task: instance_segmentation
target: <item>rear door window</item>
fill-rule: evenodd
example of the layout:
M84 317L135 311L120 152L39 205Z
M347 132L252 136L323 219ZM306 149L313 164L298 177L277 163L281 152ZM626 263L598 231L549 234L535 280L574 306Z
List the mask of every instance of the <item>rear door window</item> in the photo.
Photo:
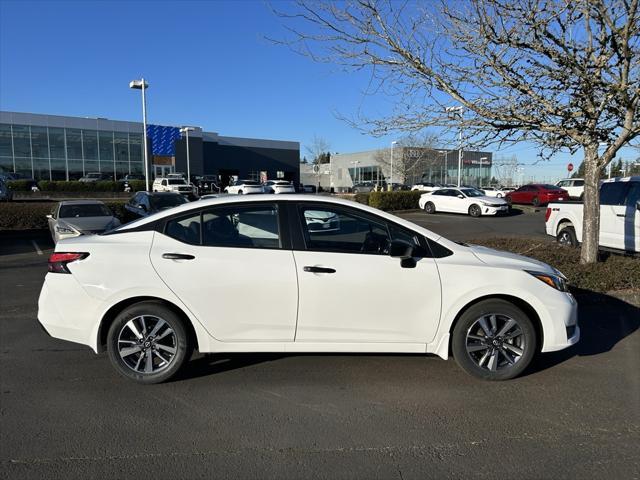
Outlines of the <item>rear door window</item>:
M203 237L203 245L208 246L246 248L281 248L281 242L278 218L278 210L276 204L262 204L258 205L235 205L211 208L203 211L202 215Z
M623 205L629 183L627 182L606 182L601 185L600 196L601 205Z

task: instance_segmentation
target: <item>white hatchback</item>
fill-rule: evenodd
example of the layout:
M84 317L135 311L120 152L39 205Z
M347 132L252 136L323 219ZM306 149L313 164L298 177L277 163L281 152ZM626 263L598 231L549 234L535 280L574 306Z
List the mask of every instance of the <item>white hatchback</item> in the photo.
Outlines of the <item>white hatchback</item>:
M474 376L491 380L506 380L521 373L537 353L564 349L578 341L577 305L562 274L550 266L530 258L480 247L459 244L393 215L346 200L327 197L287 195L229 196L191 203L143 218L101 235L63 240L56 245L39 299L38 320L51 336L91 346L96 353L106 349L117 372L140 383L157 383L172 377L188 360L194 347L201 352L396 352L435 354L447 360L450 350L461 367ZM319 219L330 224L328 228L319 227ZM278 309L264 308L277 300Z
M419 202L419 207L427 213L432 214L437 212L464 213L474 217L478 217L484 215L495 215L499 213L506 213L510 210L508 204L504 199L486 196L483 192L473 188L445 188L421 195Z

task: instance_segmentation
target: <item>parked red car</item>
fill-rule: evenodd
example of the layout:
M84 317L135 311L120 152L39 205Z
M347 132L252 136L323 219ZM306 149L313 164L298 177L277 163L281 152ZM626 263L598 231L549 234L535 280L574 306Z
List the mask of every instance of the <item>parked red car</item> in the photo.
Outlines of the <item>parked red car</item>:
M535 206L545 205L551 202L558 201L566 201L570 199L568 192L554 185L542 184L527 184L507 194L505 198L508 203L525 204L531 204Z

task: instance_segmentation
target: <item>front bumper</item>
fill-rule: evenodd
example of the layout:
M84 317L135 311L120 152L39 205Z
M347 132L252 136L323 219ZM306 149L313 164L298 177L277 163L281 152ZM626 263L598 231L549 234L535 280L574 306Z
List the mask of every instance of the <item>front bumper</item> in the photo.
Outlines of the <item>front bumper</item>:
M482 205L481 207L482 211L482 215L491 215L504 214L508 213L509 209L508 205L506 203L505 205L497 206L492 206Z
M578 304L574 297L569 293L562 293L558 292L558 295L548 296L545 307L552 323L548 321L544 327L544 340L542 352L547 352L558 351L569 347L577 343L580 339L580 329L578 323Z

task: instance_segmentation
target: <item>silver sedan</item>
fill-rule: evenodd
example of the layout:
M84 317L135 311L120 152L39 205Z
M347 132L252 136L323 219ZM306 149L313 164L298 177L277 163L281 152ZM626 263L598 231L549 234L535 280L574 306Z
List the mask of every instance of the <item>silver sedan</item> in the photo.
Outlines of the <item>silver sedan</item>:
M103 202L94 200L74 200L59 202L53 210L51 215L47 215L48 224L54 243L57 243L61 239L74 237L85 234L97 234L114 228L120 225L121 223Z

